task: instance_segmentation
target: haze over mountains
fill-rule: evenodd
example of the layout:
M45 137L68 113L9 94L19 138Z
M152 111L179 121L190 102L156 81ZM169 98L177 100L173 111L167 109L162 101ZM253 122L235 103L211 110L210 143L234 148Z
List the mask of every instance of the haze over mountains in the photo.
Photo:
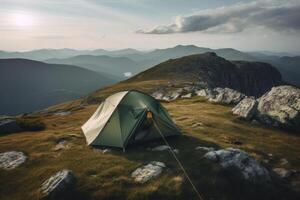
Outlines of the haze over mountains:
M107 77L76 66L52 64L48 64L36 61L23 59L0 59L0 83L1 87L0 110L0 114L13 115L37 110L59 103L82 97L92 91L114 82L116 81Z
M262 88L261 91L254 91L257 86L243 83L242 79L246 79L255 83L265 79L266 83L274 77L277 80L279 76L269 65L255 62L256 61L270 63L280 71L283 81L300 86L300 56L283 56L273 55L269 52L266 54L259 52L254 52L248 53L229 48L225 49L212 49L199 47L192 45L179 45L172 48L162 49L158 49L148 52L131 49L126 49L111 51L101 49L93 50L51 49L44 49L25 52L0 52L0 58L27 58L25 59L6 59L0 60L1 83L2 87L2 94L7 94L1 100L0 114L16 114L22 112L28 112L43 108L57 103L74 99L85 95L94 90L101 88L106 85L118 82L157 65L153 70L170 63L176 65L176 60L168 60L196 54L200 54L208 52L213 52L217 55L224 58L222 62L226 62L226 66L221 73L231 74L225 86L231 86L236 89L240 89L244 92L250 95L259 96L265 89ZM208 63L201 62L196 65L192 59L188 59L182 67L191 66L196 67L203 66L204 63L208 70L214 69L212 66L216 65L223 66L220 60L211 59ZM156 73L153 77L158 77L165 74ZM251 61L251 63L245 62L235 62L238 61ZM217 78L221 74L214 74ZM239 74L238 78L234 74ZM241 71L244 75L240 76ZM44 62L32 61L36 60ZM266 68L272 69L268 71ZM46 62L50 64L42 63ZM175 73L181 73L173 71Z
M103 49L89 50L57 49L44 49L25 52L0 52L0 58L23 58L44 61L48 63L66 64L75 65L111 76L121 80L129 77L130 73L127 73L125 77L123 73L131 72L133 75L169 59L195 54L199 54L207 52L215 52L217 55L229 60L260 61L269 63L275 66L282 74L284 80L295 85L300 86L300 80L296 77L300 77L300 57L285 53L280 57L280 53L272 52L243 52L230 48L214 49L199 47L192 45L179 45L171 48L157 49L146 52L133 49L125 49L108 51Z

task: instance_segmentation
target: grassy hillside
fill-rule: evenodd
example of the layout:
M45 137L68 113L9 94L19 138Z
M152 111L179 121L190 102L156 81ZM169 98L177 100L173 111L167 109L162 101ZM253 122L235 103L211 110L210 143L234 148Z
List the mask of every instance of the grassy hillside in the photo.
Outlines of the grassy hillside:
M73 195L72 199L185 199L196 199L195 194L171 155L167 152L153 152L146 149L164 143L159 141L130 147L125 154L119 150L114 150L110 153L103 154L94 150L87 145L80 127L92 114L99 104L86 104L88 99L98 102L114 92L123 90L136 89L151 93L154 87L164 85L166 81L141 81L139 82L123 82L93 93L89 98L59 105L49 108L45 114L37 114L30 117L42 120L46 125L46 130L39 132L26 132L0 136L0 152L11 150L24 151L29 158L26 163L12 171L6 171L0 170L0 199L15 199L30 200L38 198L38 190L42 182L55 172L65 168L73 170L77 178L77 188ZM258 187L237 181L236 174L222 171L219 167L203 159L204 152L194 150L196 146L212 146L218 148L233 147L243 149L261 161L269 158L267 154L272 153L273 157L268 165L272 167L280 167L280 158L286 158L289 162L287 169L300 169L300 138L293 134L241 121L230 113L231 107L208 103L204 99L196 97L191 99L182 99L169 103L163 103L183 133L182 137L170 139L169 141L172 147L179 149L178 157L182 162L190 176L205 199L288 199L297 199L296 194L288 189L286 183L278 181L274 187L262 186ZM161 161L166 163L167 169L162 175L146 184L138 184L134 182L130 175L136 168L153 160ZM54 146L62 139L68 140L69 149L55 151ZM58 116L50 113L59 110L73 110L69 116ZM292 178L293 188L300 189L300 179L299 175ZM232 144L233 139L241 141L241 145ZM82 102L86 103L84 107L79 107Z
M0 83L1 87L0 110L0 114L15 114L34 111L35 110L40 109L59 103L75 99L83 96L95 90L115 81L107 77L79 67L67 65L47 64L35 61L22 59L0 59Z

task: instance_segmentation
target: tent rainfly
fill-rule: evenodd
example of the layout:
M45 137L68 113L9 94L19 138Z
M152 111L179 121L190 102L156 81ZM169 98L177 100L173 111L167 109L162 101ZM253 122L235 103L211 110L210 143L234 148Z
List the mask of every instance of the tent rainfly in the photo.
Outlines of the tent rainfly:
M125 149L128 145L159 138L175 135L181 135L181 134L164 107L155 99L153 97L141 92L134 90L129 91L124 91L116 93L110 96L100 105L92 116L82 127L88 145L95 145L117 147Z

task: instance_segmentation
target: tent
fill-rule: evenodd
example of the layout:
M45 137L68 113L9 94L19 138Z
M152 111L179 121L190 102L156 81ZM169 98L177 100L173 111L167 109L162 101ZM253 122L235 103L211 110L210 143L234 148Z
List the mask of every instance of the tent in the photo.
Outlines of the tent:
M125 149L128 145L153 140L159 138L181 134L164 107L155 99L153 97L141 92L134 90L129 91L121 91L110 96L100 105L92 116L82 127L88 145L95 145L117 147Z

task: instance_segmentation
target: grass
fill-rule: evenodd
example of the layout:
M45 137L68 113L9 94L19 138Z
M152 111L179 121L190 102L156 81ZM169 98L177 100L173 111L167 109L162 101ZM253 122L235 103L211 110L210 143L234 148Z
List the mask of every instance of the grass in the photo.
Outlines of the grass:
M43 181L56 172L65 168L73 170L77 178L77 186L71 198L78 199L196 199L195 194L174 160L168 152L156 152L148 151L147 148L162 144L162 140L128 148L126 153L116 150L105 154L95 151L87 145L80 127L92 114L97 109L97 104L86 106L82 109L72 109L80 105L82 101L74 101L49 108L49 110L68 109L73 110L71 115L63 116L44 114L36 114L35 119L42 121L46 126L45 130L35 132L31 131L0 136L0 152L12 150L24 151L28 157L27 161L16 169L9 171L0 170L0 200L6 200L17 199L30 200L39 198L38 190ZM179 100L169 103L163 103L183 133L182 137L168 139L172 147L178 148L180 152L178 156L196 185L205 199L298 199L281 181L274 186L263 185L259 187L238 181L239 173L221 170L218 166L203 159L204 152L193 150L197 146L213 146L217 148L236 147L248 152L259 160L267 159L270 152L274 155L270 163L270 167L280 167L280 158L286 158L290 163L284 168L300 170L300 139L297 135L274 129L241 121L230 113L231 107L222 105L215 105L207 102L201 98L196 98ZM136 168L153 160L166 162L167 168L161 176L144 184L138 184L133 181L130 175ZM96 92L88 98L104 98L113 92L128 89L139 89L150 93L153 88L165 83L146 81L137 84L124 82ZM58 151L54 150L55 145L62 139L67 140L70 148ZM238 140L243 143L239 145L231 144L231 140ZM299 176L295 176L291 181L300 182ZM192 126L196 123L200 123L196 126Z

